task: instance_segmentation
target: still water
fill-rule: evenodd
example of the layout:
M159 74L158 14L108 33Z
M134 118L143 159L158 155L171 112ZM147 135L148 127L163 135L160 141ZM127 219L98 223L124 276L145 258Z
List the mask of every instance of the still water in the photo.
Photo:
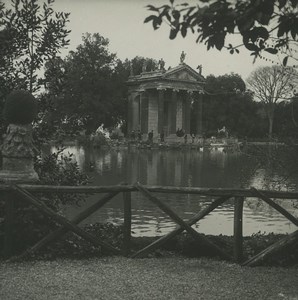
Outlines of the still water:
M220 149L209 150L205 149L200 151L192 149L184 150L164 150L124 149L97 149L73 146L65 148L64 153L72 153L80 168L90 175L92 185L113 185L125 182L132 184L136 182L146 185L222 188L248 188L252 186L259 188L268 188L272 182L268 182L267 170L254 158L242 152L232 151L225 152ZM289 233L295 231L296 227L276 211L263 202L256 199L249 198L244 202L243 234L247 236L257 232L268 233ZM132 227L134 236L156 236L165 234L174 229L175 225L168 217L139 193L135 191L132 195ZM230 200L218 208L193 227L201 233L219 235L233 235L233 201ZM186 221L214 200L213 198L195 195L161 194L155 195L167 204ZM123 214L122 195L119 195L87 219L84 223L101 222L111 222L115 224L123 224ZM65 208L65 215L70 218L98 199L100 195L89 196L86 202L79 207L74 206ZM280 204L286 208L293 214L297 216L297 209L294 209L292 200L283 200ZM296 189L298 178L294 177L287 179L287 188ZM283 176L277 172L269 176L269 181ZM286 189L285 185L279 184L278 188Z

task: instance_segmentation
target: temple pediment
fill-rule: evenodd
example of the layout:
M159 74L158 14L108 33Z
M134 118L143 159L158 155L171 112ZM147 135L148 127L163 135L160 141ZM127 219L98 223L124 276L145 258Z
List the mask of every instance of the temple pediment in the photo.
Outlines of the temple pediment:
M201 82L204 81L204 77L200 74L194 70L189 66L183 63L174 68L170 69L165 72L163 77L169 79L177 80L190 81L197 81Z
M164 78L176 80L194 81L196 81L199 79L194 76L189 71L185 70L181 70L178 72L173 73L169 74L166 74L164 77Z
M196 91L202 91L202 85L205 81L204 77L189 66L184 63L180 63L179 65L173 68L166 70L159 70L148 72L144 72L139 75L131 76L128 81L128 85L137 90L158 89L166 89L187 90L191 92Z

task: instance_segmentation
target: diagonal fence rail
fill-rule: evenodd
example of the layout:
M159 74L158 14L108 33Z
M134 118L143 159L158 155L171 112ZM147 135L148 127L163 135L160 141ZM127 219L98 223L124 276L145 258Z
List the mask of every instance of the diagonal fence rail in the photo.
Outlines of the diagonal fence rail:
M252 197L261 199L272 207L298 227L298 219L281 206L271 199L298 199L298 192L291 192L258 190L254 188L248 189L217 189L199 188L179 187L145 186L137 183L133 185L126 185L122 184L114 186L58 186L36 185L10 185L4 184L0 185L0 196L6 201L5 210L5 245L4 250L7 257L9 257L11 252L12 237L12 222L14 215L14 195L17 195L38 209L43 214L49 217L61 226L44 237L34 245L26 250L21 255L9 259L14 260L18 260L41 249L43 247L61 238L69 231L73 232L93 245L105 249L113 254L129 256L133 258L138 257L143 257L161 246L166 242L184 231L188 232L199 245L205 244L223 259L233 260L246 266L254 266L283 247L285 247L298 240L298 230L278 241L258 254L243 263L243 204L246 198ZM178 225L173 231L159 238L149 245L134 253L131 253L131 233L132 215L131 194L135 192L139 192L143 194L147 200L153 203L173 220ZM120 193L123 194L124 213L123 240L123 249L118 249L102 241L80 228L78 224L86 218L98 210L112 199ZM234 249L233 258L222 250L221 248L191 227L193 225L201 220L226 201L234 197ZM106 193L99 200L89 207L84 210L71 220L67 219L53 211L34 195L36 193L74 193L95 194ZM156 192L161 193L192 194L216 197L214 201L187 221L182 220L169 206L152 194Z

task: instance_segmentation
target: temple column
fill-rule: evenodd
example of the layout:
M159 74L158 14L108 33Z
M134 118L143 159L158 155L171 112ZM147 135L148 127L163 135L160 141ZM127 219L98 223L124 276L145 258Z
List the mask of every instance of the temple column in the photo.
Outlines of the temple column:
M141 92L140 97L141 113L141 125L140 127L141 133L148 133L148 96L146 92Z
M182 129L183 125L182 120L183 122L183 103L181 98L181 94L179 92L177 95L177 99L176 103L177 107L176 112L176 131L179 127L179 129Z
M187 91L183 91L181 94L182 108L182 129L186 132L184 133L189 133L189 127L188 123L190 122L190 112L188 111L189 107L188 102L188 93L185 92Z
M128 98L128 115L127 132L128 137L133 129L133 101L134 97L133 93L129 93Z
M162 89L158 90L158 133L161 133L163 131L164 127L164 90L160 90Z
M200 92L196 98L195 114L196 116L196 133L197 135L201 135L203 134L202 121L202 112L203 98L203 94L201 93Z
M171 127L169 131L169 134L175 134L177 129L176 127L177 109L177 90L172 90L171 108Z
M187 92L185 100L185 111L184 116L185 120L184 122L185 126L184 128L186 133L189 134L190 132L190 128L191 110L191 101L192 97L191 96L191 92Z
M148 92L148 131L149 133L152 129L153 130L154 136L154 138L156 138L158 131L158 99L155 94L151 93L153 92Z
M137 94L133 94L132 97L132 119L131 132L132 130L136 131L140 126L140 96Z

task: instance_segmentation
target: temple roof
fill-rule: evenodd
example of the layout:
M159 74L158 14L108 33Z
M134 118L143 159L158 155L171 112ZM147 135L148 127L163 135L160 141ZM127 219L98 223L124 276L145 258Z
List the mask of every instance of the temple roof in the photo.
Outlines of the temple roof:
M203 86L205 81L204 77L189 66L185 63L181 63L175 67L168 70L159 70L147 72L144 72L139 75L134 76L130 76L127 82L128 86L133 89L139 91L144 91L148 89L163 89L186 90L191 92L198 91L202 92L203 90L202 86Z

